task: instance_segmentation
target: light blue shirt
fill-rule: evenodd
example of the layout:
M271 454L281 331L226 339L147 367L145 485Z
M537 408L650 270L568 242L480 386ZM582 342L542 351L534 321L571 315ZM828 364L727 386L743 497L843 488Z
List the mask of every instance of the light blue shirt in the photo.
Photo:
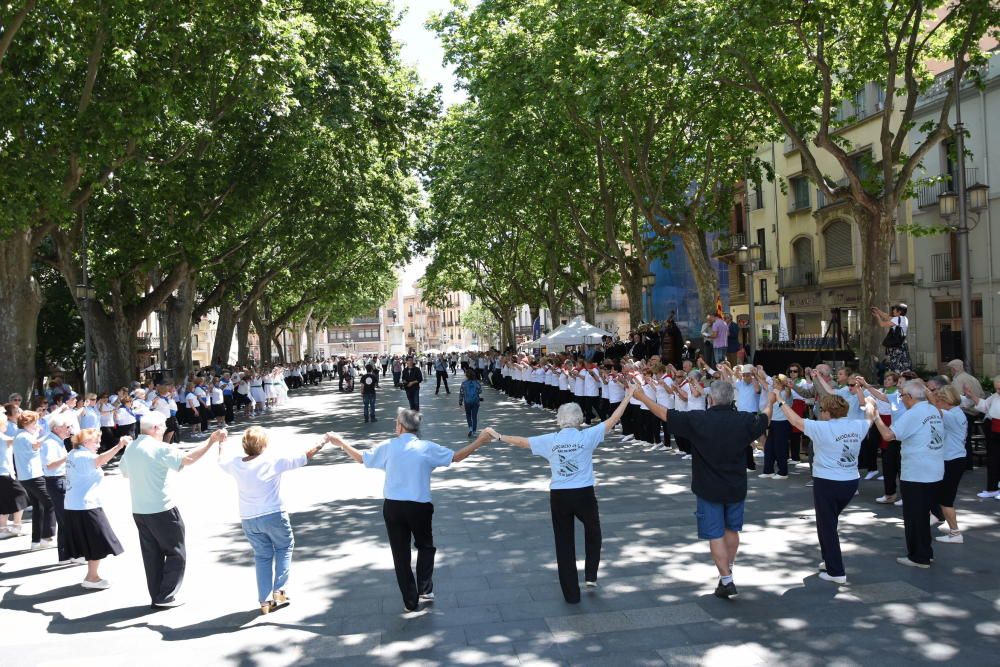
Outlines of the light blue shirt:
M173 508L176 504L172 498L170 486L171 479L170 472L182 469L185 453L174 446L155 440L147 435L142 435L127 446L121 459L120 470L129 481L134 514L156 514Z
M65 462L55 468L48 468L49 464L66 457L68 452L62 439L52 433L46 435L41 448L42 457L44 464L43 471L44 477L61 477L66 475L66 467Z
M967 455L965 447L968 425L967 417L961 407L957 406L941 412L945 436L944 461L951 461L957 459L964 459Z
M20 481L43 477L43 465L40 450L35 450L32 446L37 437L26 431L22 431L14 440L13 444L15 465L17 472L17 477Z
M585 429L567 428L555 433L528 438L532 453L548 459L551 469L550 489L569 489L589 487L595 484L592 461L593 452L605 438L605 427L603 423Z
M12 442L8 443L7 439L0 439L0 475L4 475L13 477L12 454Z
M893 420L892 431L901 442L902 461L900 479L904 481L927 483L941 481L944 473L944 445L945 439L943 422L940 411L926 401L917 401L910 409Z
M814 448L814 457L812 471L813 476L818 478L837 481L847 481L859 479L858 458L862 442L870 429L870 423L866 420L852 420L847 417L825 421L805 420L804 433L812 440Z
M93 407L86 407L80 416L79 421L81 430L83 429L100 428L100 416L98 411Z
M429 503L431 502L430 477L435 468L449 466L453 459L454 451L430 441L421 440L411 433L405 433L363 453L363 463L365 467L385 470L384 495L385 499Z
M834 395L838 395L845 399L849 406L849 410L846 419L853 420L861 420L865 419L865 414L857 394L848 387L842 387L834 391ZM870 395L865 389L864 396Z
M754 413L758 411L758 395L754 388L753 382L746 382L741 379L735 382L734 385L736 392L736 407L737 411Z
M97 454L80 446L69 453L66 466L66 481L65 510L81 510L96 509L101 507L99 492L100 484L104 475L103 469L95 465Z

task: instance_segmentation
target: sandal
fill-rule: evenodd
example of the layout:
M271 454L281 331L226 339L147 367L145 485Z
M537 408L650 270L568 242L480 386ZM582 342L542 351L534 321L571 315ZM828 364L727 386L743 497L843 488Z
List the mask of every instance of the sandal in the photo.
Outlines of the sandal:
M287 595L284 590L280 590L273 593L273 603L276 608L285 606L290 603L290 599Z
M266 615L277 608L277 606L274 601L266 601L260 605L260 610L262 615Z

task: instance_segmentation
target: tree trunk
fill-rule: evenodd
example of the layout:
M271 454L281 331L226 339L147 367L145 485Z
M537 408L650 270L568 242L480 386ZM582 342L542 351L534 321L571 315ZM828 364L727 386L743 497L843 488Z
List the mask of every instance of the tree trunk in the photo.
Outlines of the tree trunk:
M622 282L628 299L630 330L636 330L640 323L644 318L644 310L642 280L642 276L640 272L635 272L629 275L622 275ZM653 319L651 314L649 314L649 321Z
M315 318L310 317L306 329L306 354L310 359L314 359L316 357L315 348L315 340L316 340L318 324Z
M272 339L275 346L278 352L278 362L281 366L286 364L286 352L284 343L287 339L287 328L283 328L280 332L275 333Z
M89 301L87 306L80 315L85 318L90 329L95 356L95 388L99 391L115 391L121 387L128 387L130 383L138 378L137 349L137 341L136 334L138 327L119 312L107 316L100 304Z
M163 318L167 339L165 358L165 365L176 382L183 382L192 368L191 347L192 315L195 305L196 275L193 274L181 281L176 291L176 296L172 295L166 299L166 311Z
M273 360L272 355L273 353L270 323L265 323L263 318L255 307L253 314L253 323L256 335L257 335L260 353L260 364L261 368L265 368L271 365Z
M719 293L719 278L710 261L704 232L700 230L686 226L680 226L675 233L680 237L694 277L699 299L700 311L695 321L701 321L707 313L716 313L716 297Z
M32 391L36 388L35 361L37 342L37 323L42 301L41 289L32 275L31 266L33 252L30 239L30 232L18 231L0 241L0 351L0 396L5 400L10 393L19 392L26 398L23 405L27 406Z
M884 335L883 327L877 326L871 314L871 308L875 307L888 312L890 305L890 280L888 259L893 237L894 222L892 216L884 215L879 217L859 208L854 211L854 218L858 221L862 244L862 270L859 300L860 344L857 353L860 370L868 379L875 378L875 364L884 355L881 341Z
M238 364L243 367L248 366L250 361L249 338L249 333L251 325L251 317L248 311L237 321L236 328L236 332L238 351Z
M212 363L223 366L228 365L234 333L237 325L237 315L235 307L227 301L223 301L219 309L219 317L215 339L213 344Z
M548 308L551 322L550 328L554 329L561 325L561 316L562 300L557 295L555 290L550 287L546 293L546 307Z

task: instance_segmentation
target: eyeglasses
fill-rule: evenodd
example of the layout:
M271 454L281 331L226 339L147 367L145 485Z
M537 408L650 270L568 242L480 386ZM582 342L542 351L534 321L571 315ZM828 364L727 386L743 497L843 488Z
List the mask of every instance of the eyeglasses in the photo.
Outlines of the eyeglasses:
M800 372L796 369L789 369L788 372L788 374L797 374Z

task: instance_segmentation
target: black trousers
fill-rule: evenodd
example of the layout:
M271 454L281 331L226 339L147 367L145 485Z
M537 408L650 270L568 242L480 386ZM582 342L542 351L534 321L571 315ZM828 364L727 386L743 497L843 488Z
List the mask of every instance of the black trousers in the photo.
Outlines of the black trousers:
M450 394L448 383L448 376L447 371L436 371L436 389L435 391L436 395L439 391L443 381L446 393Z
M573 489L554 489L550 491L550 505L554 535L559 579L564 597L568 603L578 603L580 599L580 590L576 560L575 537L575 520L579 519L584 525L585 562L585 581L596 581L599 567L602 539L597 500L593 486Z
M897 480L900 472L901 464L901 445L900 441L890 441L886 449L882 450L884 489L885 495L890 496L895 495L897 491Z
M593 414L599 414L597 411L597 402L600 398L593 396L581 396L581 407L583 411L585 422L589 426L592 422L592 418Z
M801 447L804 433L800 431L796 432L794 428L793 429L789 439L789 458L793 460L797 463L801 461Z
M432 527L433 503L391 500L386 498L383 505L383 516L392 554L396 578L406 609L413 610L418 606L419 595L433 592L433 572L436 549L433 543ZM411 567L411 541L417 550L416 581Z
M862 441L858 459L858 466L859 470L874 471L878 469L877 460L878 451L882 438L877 428L873 424L866 436Z
M419 410L419 385L412 387L407 387L405 390L410 409L415 410Z
M858 488L859 480L839 481L813 477L813 492L817 534L823 559L828 573L833 576L844 576L845 572L839 538L838 528L839 516L854 496Z
M998 490L998 483L1000 483L1000 433L989 430L986 434L986 471L987 483L986 490L994 492Z
M64 475L57 477L44 477L45 484L53 505L57 527L57 548L59 561L70 560L70 556L67 542L69 534L65 521L64 507L66 487L66 479Z
M231 425L234 421L234 396L231 394L224 394L225 418L226 423Z
M38 543L42 539L50 539L55 535L56 519L54 505L48 490L44 476L20 481L27 494L31 505L32 517L32 543Z
M186 566L185 533L185 526L177 507L163 512L152 514L132 514L138 530L141 551L149 595L154 604L173 600L182 584Z
M931 531L929 520L931 510L935 506L938 482L931 482L927 483L907 481L901 481L900 486L903 502L903 513L904 527L907 555L911 561L923 564L929 564L933 555Z

